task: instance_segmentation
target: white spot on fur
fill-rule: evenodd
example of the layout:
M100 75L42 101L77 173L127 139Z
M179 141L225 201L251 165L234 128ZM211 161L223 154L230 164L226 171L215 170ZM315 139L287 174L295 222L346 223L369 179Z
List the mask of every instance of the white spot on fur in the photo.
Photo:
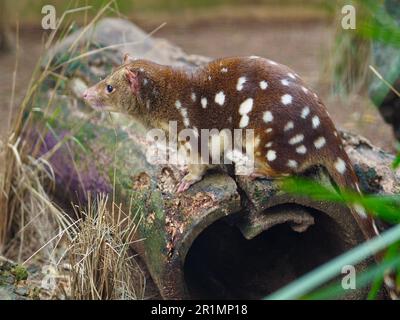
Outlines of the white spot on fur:
M243 128L247 126L249 122L249 117L247 114L252 111L253 105L253 100L252 98L248 98L240 105L239 110L239 114L242 115L239 125L240 128Z
M269 150L266 155L268 161L272 162L273 161L277 158L276 153L277 152L273 150Z
M264 131L267 133L269 133L273 131L273 129L272 128L268 128Z
M231 123L232 123L232 116L229 116L228 118L228 122Z
M191 94L191 98L194 103L196 100L196 95L193 91Z
M201 104L203 109L206 109L207 105L207 98L203 97L201 100Z
M320 124L320 120L318 116L314 116L312 119L312 125L314 129L318 128Z
M291 95L287 94L286 94L281 97L281 101L284 105L288 105L292 103L292 99L293 99Z
M294 128L294 124L293 121L290 121L285 125L284 130L285 132L290 130Z
M239 126L240 128L244 128L247 127L248 123L249 125L249 116L246 114L242 116L240 121Z
M270 111L266 111L265 113L264 111L263 117L263 121L266 123L272 122L274 118L271 112Z
M304 119L306 119L310 113L310 108L307 106L303 108L301 113L301 117Z
M261 57L254 55L253 55L248 58L252 59L258 59Z
M346 170L346 164L343 159L339 158L337 158L337 159L334 165L335 165L336 170L341 174L344 174Z
M145 85L147 85L148 81L147 78L144 78L143 83Z
M270 142L265 145L266 148L270 148L273 144L273 142Z
M281 80L282 85L287 86L289 86L289 81L286 79L282 79L284 80Z
M303 86L301 87L304 93L308 93L309 90L305 87Z
M182 116L184 125L185 127L189 127L190 126L190 122L188 117L188 113L186 108L181 108L179 109Z
M179 110L182 106L180 101L178 99L175 103L175 107Z
M288 76L293 79L296 79L295 75L292 73L288 73Z
M211 78L212 79L210 75L208 77L209 82L210 80L211 82Z
M263 80L263 81L260 82L259 85L262 90L263 90L267 89L268 85L268 83L267 82Z
M228 72L228 68L225 67L221 69L222 74L223 73L227 73Z
M190 123L187 113L187 109L183 108L181 111L183 118L183 122L185 126L185 127L189 127Z
M199 132L198 128L194 126L193 129L194 133L197 138L199 137Z
M364 207L361 205L357 203L353 204L353 206L354 209L361 218L366 219L367 217L367 215Z
M391 275L391 270L386 270L384 273L384 280L386 287L390 288L392 291L396 286L395 281L393 279ZM394 300L398 300L398 298L396 294L395 297L391 299ZM391 292L390 293L391 295Z
M252 109L253 105L253 99L251 98L249 98L242 102L239 108L239 114L242 115L248 114Z
M307 148L303 145L300 146L296 148L296 152L300 154L305 154L307 152Z
M297 161L293 160L289 160L287 164L287 166L294 169L297 168L298 164Z
M296 135L289 140L289 144L294 145L299 143L303 141L304 139L304 135L302 134L298 134Z
M324 137L320 137L314 141L314 146L317 148L315 149L319 149L323 147L326 143L326 139Z
M238 80L237 85L236 87L237 91L241 91L243 88L244 83L247 81L246 77L240 77Z
M234 151L228 151L227 154L227 158L233 162L235 163L240 161L241 160L245 157L243 153L236 149L232 150Z
M269 63L273 65L277 65L277 63L276 62L272 60L268 60Z
M219 104L221 106L224 104L225 100L225 95L223 91L220 91L220 92L216 94L215 99L215 103Z

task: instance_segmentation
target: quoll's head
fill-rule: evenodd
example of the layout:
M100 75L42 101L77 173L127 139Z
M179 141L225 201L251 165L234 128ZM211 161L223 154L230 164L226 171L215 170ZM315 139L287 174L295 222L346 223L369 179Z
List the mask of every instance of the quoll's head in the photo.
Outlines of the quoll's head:
M83 99L96 110L133 114L137 112L141 102L139 89L140 85L140 81L139 68L135 67L136 61L127 55L125 55L123 64L105 79L101 81L92 87L88 88L83 94Z

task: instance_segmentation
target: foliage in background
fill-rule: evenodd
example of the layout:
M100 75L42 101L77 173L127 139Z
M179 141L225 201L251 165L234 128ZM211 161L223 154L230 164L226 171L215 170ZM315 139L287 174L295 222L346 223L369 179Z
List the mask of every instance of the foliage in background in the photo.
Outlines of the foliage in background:
M369 72L368 67L370 63L371 55L371 41L360 37L356 31L351 29L347 30L343 29L341 23L343 16L341 9L345 4L349 4L349 1L340 1L336 6L332 4L332 8L336 11L336 17L335 22L336 30L329 59L327 61L327 72L332 78L332 92L340 96L345 96L352 92L357 92L363 89L368 82ZM356 8L356 12L357 24L361 21L369 19L368 14L363 6L363 4L357 1L350 1Z
M352 1L341 1L332 5L336 10L336 33L330 59L328 61L328 71L332 76L332 89L335 94L345 96L352 92L358 92L366 88L372 76L368 67L372 62L371 57L372 41L377 42L396 47L400 47L400 29L392 17L386 12L382 1L370 0L354 0ZM356 9L356 29L344 30L341 26L341 20L343 16L340 9L346 4L352 4Z
M130 1L124 0L116 0L116 5L121 13L127 16L136 12L146 12L150 11L155 12L161 11L174 12L186 9L191 9L210 8L222 6L238 7L251 5L262 6L278 6L317 7L326 8L326 0L134 0ZM21 14L21 18L40 15L41 8L45 5L55 5L57 9L61 11L66 10L69 5L69 1L57 0L20 0L15 4ZM109 2L106 0L73 0L73 6L91 5L96 12Z

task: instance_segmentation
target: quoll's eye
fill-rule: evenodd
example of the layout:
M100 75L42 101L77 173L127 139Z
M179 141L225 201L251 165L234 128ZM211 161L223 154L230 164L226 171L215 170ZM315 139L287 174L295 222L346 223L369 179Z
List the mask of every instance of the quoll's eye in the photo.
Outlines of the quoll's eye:
M107 85L106 89L108 93L112 93L114 91L114 87L111 85Z

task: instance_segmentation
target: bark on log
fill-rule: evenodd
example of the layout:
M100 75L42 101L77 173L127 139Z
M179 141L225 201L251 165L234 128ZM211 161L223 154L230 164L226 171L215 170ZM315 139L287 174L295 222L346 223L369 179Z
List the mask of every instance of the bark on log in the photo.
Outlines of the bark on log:
M85 202L86 193L112 192L115 178L115 200L127 209L132 198L136 208L140 208L141 218L137 237L146 239L135 244L135 248L145 263L163 298L260 298L289 282L315 267L363 241L360 230L346 208L336 204L319 202L283 193L274 182L265 180L252 182L245 177L232 177L223 172L210 174L183 194L175 194L172 189L183 174L176 166L150 165L146 158L145 128L125 116L113 115L112 121L100 114L93 115L79 98L87 82L92 83L109 72L111 65L118 65L126 52L136 57L144 57L162 63L192 67L204 63L208 58L186 55L183 51L162 40L147 38L142 31L127 21L112 19L105 19L81 39L82 43L90 42L94 46L106 46L123 42L143 41L135 45L128 45L92 56L86 61L67 70L68 82L71 92L70 96L56 95L53 104L57 118L36 111L38 128L50 123L53 130L43 133L33 130L28 134L33 141L44 141L38 154L43 154L54 147L60 139L73 135L50 159L56 175L55 196L58 202L69 205L71 201ZM363 138L343 133L346 148L362 181L362 188L367 191L393 193L399 189L399 172L389 170L392 156L374 147ZM74 42L75 34L52 50L56 59L65 54L67 45ZM329 186L331 181L324 170L316 169L308 175ZM47 104L50 88L43 88L41 97L35 108ZM359 299L365 297L365 290L355 290L347 298ZM367 261L357 267L361 269L366 267Z

